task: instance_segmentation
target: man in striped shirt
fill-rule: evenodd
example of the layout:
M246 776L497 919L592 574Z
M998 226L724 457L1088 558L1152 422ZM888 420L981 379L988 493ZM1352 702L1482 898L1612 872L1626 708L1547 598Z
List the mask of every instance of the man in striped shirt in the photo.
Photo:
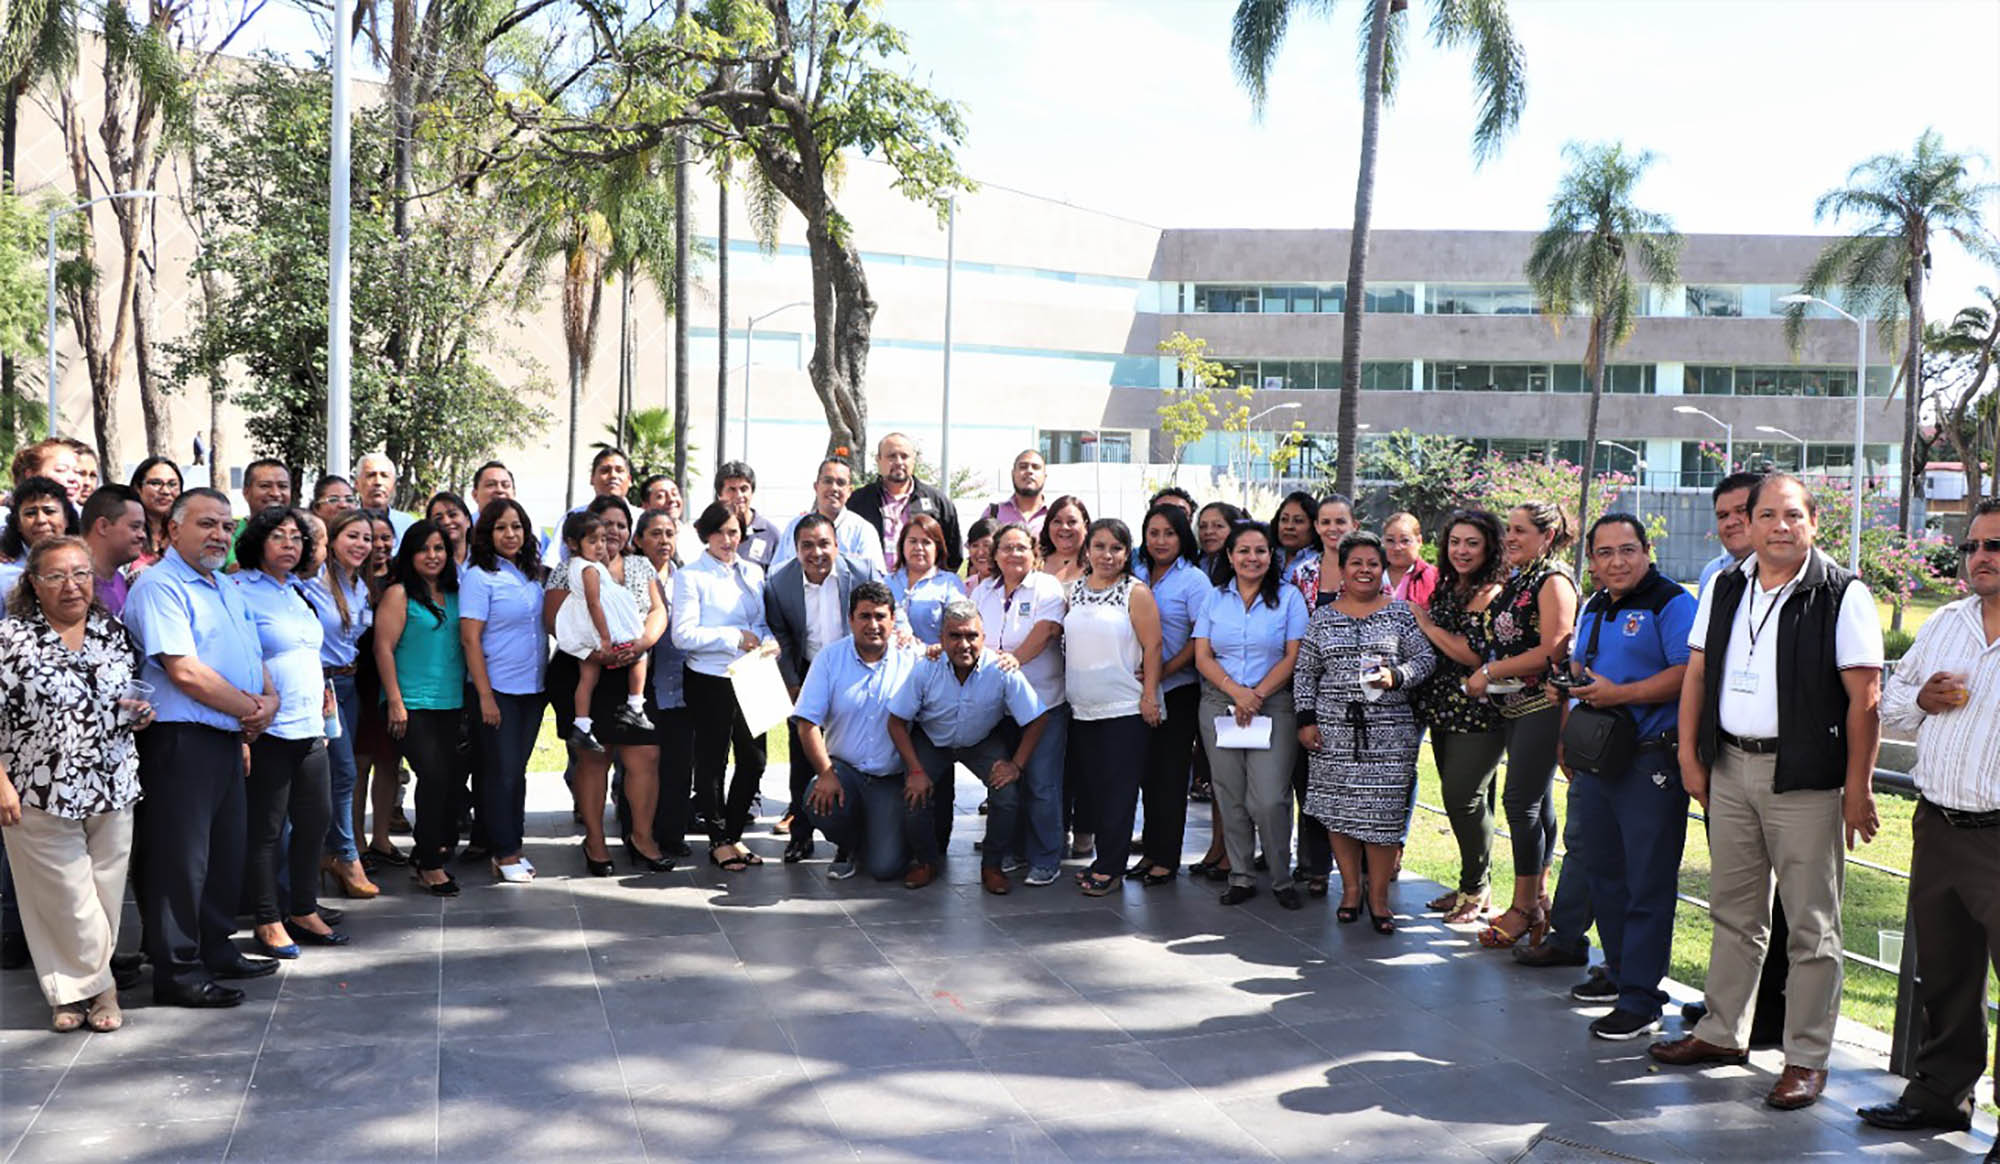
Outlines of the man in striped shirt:
M2000 966L2000 499L1980 502L1960 550L1971 595L1941 608L1924 624L1883 692L1883 725L1916 733L1917 757L1911 773L1920 795L1915 816L1909 906L1919 976L1915 987L1925 1031L1909 1082L1899 1100L1857 1110L1867 1124L1896 1130L1969 1128L1975 1088L1988 1061L1986 1001L1987 965ZM2000 1161L2000 1144L1986 1154L1987 1162Z

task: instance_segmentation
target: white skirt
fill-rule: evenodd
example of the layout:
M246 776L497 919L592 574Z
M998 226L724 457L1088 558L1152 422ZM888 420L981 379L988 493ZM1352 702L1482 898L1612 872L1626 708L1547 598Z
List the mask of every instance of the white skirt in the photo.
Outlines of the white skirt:
M606 644L600 642L585 599L581 593L572 593L558 610L555 625L555 638L559 649L577 658L584 658ZM643 631L643 622L632 594L621 586L600 586L600 601L612 644L630 642L639 638Z

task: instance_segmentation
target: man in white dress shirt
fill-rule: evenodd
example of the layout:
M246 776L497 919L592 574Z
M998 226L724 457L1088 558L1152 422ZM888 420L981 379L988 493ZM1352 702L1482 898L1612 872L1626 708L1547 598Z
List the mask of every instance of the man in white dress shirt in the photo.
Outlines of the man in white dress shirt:
M1976 1085L1988 1062L1985 996L1989 963L2000 968L2000 499L1979 503L1960 549L1971 595L1943 607L1925 622L1883 693L1884 724L1916 734L1917 756L1911 774L1920 794L1915 816L1908 919L1919 973L1914 990L1924 1019L1913 1071L1900 1099L1857 1111L1868 1124L1894 1130L1969 1128ZM1986 1161L2000 1160L2000 1143L1986 1154Z
M831 522L836 543L841 554L871 567L876 575L887 575L880 535L868 522L845 508L852 489L851 469L842 459L828 458L821 462L814 481L815 505L808 513L816 513ZM772 561L773 568L796 556L795 533L806 514L794 518L784 528Z

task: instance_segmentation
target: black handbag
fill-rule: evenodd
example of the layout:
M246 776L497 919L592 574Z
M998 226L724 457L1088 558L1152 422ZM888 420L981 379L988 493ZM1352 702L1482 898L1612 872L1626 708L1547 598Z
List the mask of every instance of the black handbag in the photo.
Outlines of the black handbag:
M1602 709L1579 703L1569 709L1562 732L1564 764L1572 770L1586 770L1607 778L1622 775L1632 765L1637 749L1636 720L1623 708ZM1609 611L1601 611L1592 629L1582 666L1587 670L1597 654L1600 633Z

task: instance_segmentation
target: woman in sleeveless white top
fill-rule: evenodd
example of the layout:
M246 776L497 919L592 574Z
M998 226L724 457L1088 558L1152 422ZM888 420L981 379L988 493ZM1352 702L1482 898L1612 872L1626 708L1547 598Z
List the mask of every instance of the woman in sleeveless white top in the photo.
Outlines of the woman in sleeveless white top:
M1079 785L1078 832L1090 826L1100 841L1092 867L1077 878L1085 893L1100 896L1117 888L1124 874L1125 839L1131 835L1152 727L1160 723L1161 631L1158 609L1148 588L1132 575L1132 537L1123 521L1102 518L1090 526L1084 548L1088 573L1070 585L1063 628L1066 690L1072 711L1069 768Z

